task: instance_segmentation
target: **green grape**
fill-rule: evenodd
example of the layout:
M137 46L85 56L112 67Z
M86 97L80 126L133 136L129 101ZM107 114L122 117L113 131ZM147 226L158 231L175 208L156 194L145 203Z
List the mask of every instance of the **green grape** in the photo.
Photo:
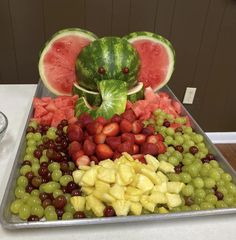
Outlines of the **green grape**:
M47 152L47 149L44 149L42 152L42 156L46 156Z
M229 206L231 206L234 202L234 196L231 194L226 194L228 195L224 196L224 202Z
M229 193L236 194L236 185L230 182L227 182L226 185L226 187Z
M62 171L60 170L54 170L51 175L53 181L54 181L58 182L62 176Z
M205 189L205 191L207 195L210 194L214 194L214 189L212 188L208 189Z
M171 155L168 159L168 162L174 166L177 166L179 163L180 162L179 159L176 158L172 156Z
M68 220L73 219L73 214L70 212L64 212L64 214L62 216L62 220Z
M46 183L42 183L39 187L39 189L40 193L45 192L44 190Z
M182 135L182 136L184 140L184 142L192 139L191 138L189 135L185 134Z
M205 143L203 142L199 143L197 145L198 148L202 148L206 147Z
M18 198L22 198L25 193L25 188L21 186L19 186L15 188L15 196Z
M199 147L199 151L206 155L207 153L208 155L208 149L205 147Z
M211 178L205 178L204 180L204 184L206 188L212 189L215 185L215 180Z
M170 211L174 213L181 212L181 208L179 207L175 207L170 210Z
M28 179L24 176L19 176L17 180L17 185L22 187L25 188L28 184Z
M67 193L64 194L64 195L66 198L67 202L70 202L71 194Z
M193 183L194 187L198 188L199 189L203 188L204 186L204 182L202 178L198 177L197 177L193 179Z
M153 112L154 116L158 117L156 116L158 116L162 113L162 109L158 108Z
M164 141L166 141L164 142L168 145L171 145L173 141L173 138L170 136L166 136Z
M191 196L194 192L194 187L190 184L186 185L185 185L182 190L182 194L185 196Z
M193 131L191 127L185 127L184 129L184 133L187 134L191 134Z
M209 163L205 163L201 166L203 167L200 169L200 174L203 178L204 177L208 176L208 173L211 168L212 168L211 165L207 164Z
M67 130L68 126L64 126L63 128L63 132L66 133L67 133Z
M190 174L189 174L185 172L182 172L179 174L181 182L186 183L187 183L191 182L191 178Z
M164 119L162 118L158 118L156 121L156 125L161 126L163 125L164 121Z
M48 167L49 171L52 172L55 170L59 170L60 168L60 164L57 162L53 162L49 164Z
M32 165L35 164L39 164L39 159L38 159L34 157L33 157L31 161Z
M182 143L183 150L184 148L184 153L188 152L189 151L189 147L185 142L183 145Z
M180 209L183 211L191 211L191 207L189 206L184 206Z
M57 136L54 130L51 130L51 128L47 131L46 135L49 139L54 140L55 140Z
M196 211L197 211L201 210L200 206L196 204L192 204L191 206L191 210Z
M193 136L193 141L197 144L203 142L204 139L202 135L199 134L195 134L197 135Z
M155 125L155 120L151 118L148 120L148 122L149 124L154 125Z
M14 214L18 214L19 212L20 207L22 206L23 202L21 199L17 199L13 201L10 206L10 211Z
M169 114L166 114L166 119L172 123L174 120L174 119L173 115Z
M27 173L31 171L31 166L27 165L25 165L20 168L20 173L21 175L25 175Z
M19 207L19 215L20 219L25 220L27 220L29 217L31 213L31 207L29 205L23 204Z
M211 204L215 204L216 203L218 199L217 198L214 194L207 194L205 198L205 201L211 203Z
M206 192L202 189L196 189L194 195L196 196L194 197L201 198L203 198L201 199L205 198L206 194Z
M216 181L220 180L221 177L217 170L218 169L213 168L211 169L210 169L208 173L209 177L215 180Z
M63 191L59 189L57 189L53 191L53 197L55 198L61 195L63 195Z
M22 197L21 199L25 202L23 203L26 203L27 205L28 199L32 196L30 194L26 192Z
M26 140L33 139L34 135L34 133L30 132L26 134Z
M31 160L33 157L33 155L31 154L26 154L23 159L23 160L27 160L31 161Z
M40 193L38 189L33 189L35 190L32 190L30 194L32 195L30 196L34 196L38 197Z
M214 168L218 168L219 166L218 162L216 160L212 160L208 163Z
M218 201L217 201L215 205L216 205L216 208L228 208L228 205L222 200Z
M184 125L185 124L187 120L186 121L186 117L178 117L175 119L175 123L183 124Z
M70 181L73 181L73 177L70 175L63 175L60 179L59 181L62 186L66 186Z
M75 166L74 162L70 161L68 162L69 166L69 170L71 170L71 171L75 170Z
M221 179L217 181L216 184L218 187L224 187L225 183L225 182Z
M232 179L231 175L227 173L223 173L221 177L223 181L224 180L225 182L229 182L233 180Z
M168 157L164 154L159 154L158 156L158 160L161 161L167 161Z
M34 140L37 142L41 141L42 137L42 135L41 134L37 132L37 133L34 134Z
M31 215L35 215L39 217L40 218L42 218L44 214L44 208L40 205L35 205L31 206Z
M222 175L224 172L225 171L221 168L219 167L217 168L216 168L219 174Z
M175 130L172 128L167 128L166 130L166 134L169 136L173 136L175 134Z
M44 214L47 212L51 212L55 211L55 207L51 205L47 206L44 210Z
M184 157L188 158L191 158L193 161L195 159L194 155L188 152L183 154L185 155L182 157L186 158Z
M29 206L40 205L41 203L41 201L39 197L35 196L30 196L27 202L27 203Z
M35 130L37 128L38 124L36 121L30 121L29 126L34 128Z
M44 155L43 154L40 158L39 163L40 161L40 165L42 162L48 162L48 157Z
M184 145L185 143L187 147L188 146L189 149L190 147L195 146L195 144L192 140L188 140L186 141L185 141Z
M193 165L189 165L188 168L188 172L191 176L192 177L197 177L199 172L199 170L197 166L195 165L197 164L191 164Z
M32 147L36 147L37 143L34 139L32 139L32 138L28 140L27 143L28 148L29 146Z
M194 197L194 203L200 205L204 200L204 198L198 197Z
M71 212L73 215L75 212L75 210L72 204L71 203L67 203L65 207L64 208L65 212ZM68 201L67 200L67 202L68 202Z
M36 147L28 146L26 149L26 154L33 155L33 153L36 149Z
M58 220L58 217L56 212L54 211L48 211L46 212L45 213L45 217L47 221L53 221Z
M172 156L180 160L180 162L183 158L183 155L178 151L174 151L172 154Z
M197 152L195 155L196 158L201 159L205 157L205 154L201 152Z
M167 152L171 153L172 155L175 151L175 148L172 146L168 147L167 148Z
M46 183L44 187L44 191L47 193L53 193L53 191L60 188L60 184L57 182L51 181L47 183ZM65 187L67 185L66 183ZM64 176L66 176L65 174Z
M179 174L173 173L169 173L168 176L169 180L172 181L179 182L180 181L180 177Z
M177 135L176 137L175 135L175 141L179 144L177 145L182 145L184 142L184 138L181 136Z
M40 167L40 164L39 163L36 163L32 164L32 171L34 174L34 175L38 176L38 171Z
M211 203L207 202L203 202L200 204L200 208L203 210L205 210L214 209L214 205Z
M186 166L188 166L192 164L193 160L191 158L185 157L184 157L182 161L182 163Z

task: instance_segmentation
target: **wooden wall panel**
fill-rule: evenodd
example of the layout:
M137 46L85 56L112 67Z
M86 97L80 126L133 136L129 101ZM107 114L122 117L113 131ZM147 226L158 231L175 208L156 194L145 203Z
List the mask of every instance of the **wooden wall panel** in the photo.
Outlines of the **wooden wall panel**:
M131 0L130 11L129 28L129 32L140 31L149 31L153 32L155 29L155 21L158 4L158 0L150 0L146 1L140 0Z
M104 36L111 35L112 31L112 5L113 1L109 0L101 0L97 1L91 0L86 0L85 5L85 11L86 17L85 24L85 28L93 32L97 35L101 37Z
M1 0L0 3L0 27L1 31L0 46L0 54L1 52L0 59L0 84L6 83L5 84L18 82L18 77L17 66L15 56L15 52L14 39L12 29L11 18L8 1L6 0Z
M45 32L46 38L50 37L52 34L59 30L72 27L85 28L85 0L70 0L68 5L68 0L53 0L47 1L49 0L43 0L44 20L45 28Z
M42 6L41 1L21 0L22 1L14 0L10 0L10 9L12 20L12 25L14 36L14 41L16 57L17 65L19 76L19 83L34 83L38 82L38 60L39 52L45 40L44 36Z

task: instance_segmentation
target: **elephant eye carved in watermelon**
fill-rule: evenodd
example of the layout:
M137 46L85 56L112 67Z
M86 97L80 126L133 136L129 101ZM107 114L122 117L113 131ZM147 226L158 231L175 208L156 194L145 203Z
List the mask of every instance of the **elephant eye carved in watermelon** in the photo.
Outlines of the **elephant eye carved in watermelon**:
M106 73L106 69L105 71L104 67L99 67L98 69L98 73L101 74L105 74Z
M129 72L129 68L128 67L124 67L122 70L122 71L124 74L128 74Z

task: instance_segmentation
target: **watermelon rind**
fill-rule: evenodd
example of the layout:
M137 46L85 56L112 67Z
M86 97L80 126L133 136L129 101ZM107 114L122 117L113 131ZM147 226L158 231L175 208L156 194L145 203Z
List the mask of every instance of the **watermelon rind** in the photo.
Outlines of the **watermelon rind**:
M168 54L170 60L168 68L168 72L165 79L161 83L153 90L156 91L166 85L170 79L174 70L175 60L175 51L172 45L169 40L168 40L162 36L155 33L143 31L139 31L141 32L133 32L126 36L123 37L128 40L131 44L139 40L148 40L162 44L165 48Z
M73 94L77 94L79 97L83 97L87 100L88 104L92 105L93 106L99 106L101 104L102 100L101 94L98 92L91 91L86 89L82 87L77 83L74 83L72 90Z
M140 65L140 61L138 53L134 47L125 39L117 37L104 37L94 41L90 44L81 50L76 62L76 69L77 77L79 85L89 90L98 91L98 85L100 81L108 79L121 80L127 83L129 88L130 88L136 85ZM125 74L122 70L127 67L129 70L129 72ZM105 72L101 74L99 70L101 67L105 69Z
M86 38L90 40L91 42L97 39L97 36L91 32L89 31L78 28L68 28L59 31L52 35L52 36L44 45L42 49L39 54L39 61L38 65L39 73L40 77L44 84L50 91L56 95L62 95L61 93L52 87L51 86L48 81L46 76L45 76L43 59L44 59L45 54L49 51L53 43L57 40L63 37L72 35L74 36L78 36ZM70 94L62 94L65 95L72 95Z
M142 82L138 82L137 85L129 90L128 91L127 98L129 101L134 103L135 102L139 100L145 99L144 98L144 86Z
M100 116L102 116L107 119L111 118L114 114L120 114L124 112L126 107L127 97L127 84L124 82L120 80L104 80L99 83L99 88L102 98L102 102L100 106L96 108L90 106L86 99L83 97L78 99L75 108L75 113L77 117L81 115L82 113L86 112L90 114L94 119Z

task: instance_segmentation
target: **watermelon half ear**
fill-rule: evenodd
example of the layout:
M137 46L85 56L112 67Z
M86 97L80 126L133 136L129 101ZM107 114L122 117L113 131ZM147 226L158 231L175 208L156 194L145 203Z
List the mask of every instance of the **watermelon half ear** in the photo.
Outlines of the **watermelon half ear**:
M141 66L138 77L139 81L143 82L144 87L152 87L155 91L159 89L165 85L169 81L174 69L175 57L175 53L174 49L172 45L168 40L161 36L154 33L148 32L134 32L123 38L127 39L137 51L140 57Z
M93 41L97 39L97 36L92 33L88 31L77 28L70 28L59 31L53 35L49 41L45 45L43 49L40 54L39 65L39 73L42 80L44 84L50 91L56 95L72 95L72 89L74 82L76 82L75 62L77 57L83 48L88 45Z

